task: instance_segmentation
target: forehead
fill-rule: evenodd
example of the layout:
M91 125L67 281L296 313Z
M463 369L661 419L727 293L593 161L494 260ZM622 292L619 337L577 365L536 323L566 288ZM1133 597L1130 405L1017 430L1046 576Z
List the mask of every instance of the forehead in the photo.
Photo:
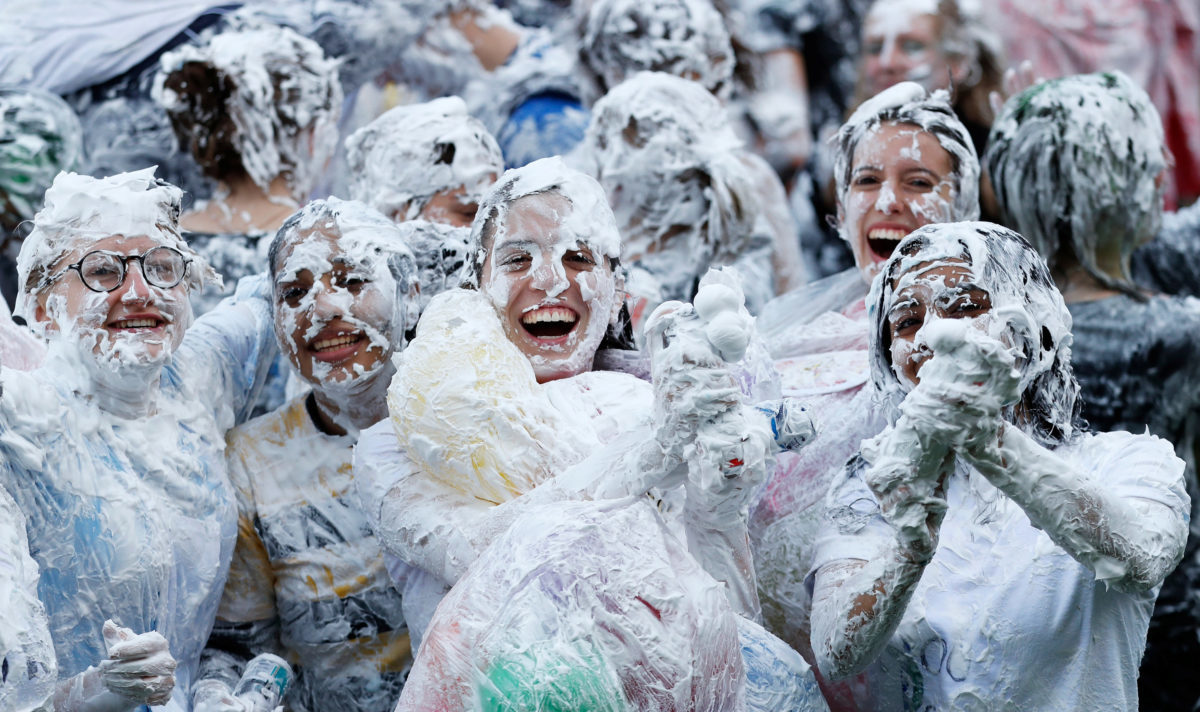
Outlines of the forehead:
M520 198L513 203L508 212L505 231L498 237L497 246L509 242L534 242L544 247L548 247L562 243L574 244L579 241L578 236L564 227L565 220L573 211L572 204L562 195L555 193L546 193Z
M878 0L871 8L864 23L864 34L869 38L876 38L903 33L922 34L932 37L936 32L938 20L936 0Z
M935 136L916 124L885 122L867 131L855 148L852 166L853 170L865 166L881 167L891 163L917 165L941 174L949 173L953 165L952 157Z
M896 296L916 296L915 292L925 293L936 288L956 289L963 285L976 286L974 270L964 260L957 258L948 258L919 263L894 278L896 289Z

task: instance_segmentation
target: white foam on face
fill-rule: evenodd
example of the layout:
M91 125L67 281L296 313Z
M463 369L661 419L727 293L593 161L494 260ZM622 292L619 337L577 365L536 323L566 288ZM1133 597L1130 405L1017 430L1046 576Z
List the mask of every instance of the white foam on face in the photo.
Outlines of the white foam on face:
M218 33L205 46L185 45L163 55L153 91L154 98L170 112L182 110L188 105L171 90L162 85L167 74L192 61L210 65L230 79L234 90L225 108L238 130L234 139L245 171L265 192L274 178L285 174L293 196L300 200L309 194L337 147L337 125L342 105L342 89L337 75L338 61L326 59L319 45L285 27L265 26L261 28Z
M863 103L840 128L836 140L838 149L834 159L834 173L838 200L845 207L855 198L850 189L853 170L860 163L881 151L883 147L873 145L872 140L882 124L910 125L933 136L952 158L952 173L944 179L950 182L952 199L947 207L940 197L940 189L932 190L915 210L930 221L975 220L979 215L979 161L969 134L950 106L948 93L941 90L928 93L919 84L903 82L885 90ZM920 161L918 137L914 130L911 147L905 150L910 157ZM838 229L843 238L852 242L855 237L846 233L851 226L844 220Z
M397 220L410 220L419 216L435 194L463 189L464 193L459 199L464 205L479 202L485 191L502 171L504 162L499 146L481 122L468 114L465 103L459 97L444 97L426 103L395 107L354 133L346 140L347 164L351 177L350 196Z
M396 227L377 213L361 203L331 198L311 204L281 227L282 240L275 245L274 308L276 336L282 350L298 369L301 343L310 344L325 330L336 326L340 332L363 334L367 343L360 348L378 355L370 365L354 364L352 368L312 359L310 382L323 404L335 406L338 417L358 428L375 421L365 413L381 410L384 394L394 372L391 355L403 346L405 329L415 321L416 305L409 297L409 287L415 278L415 264ZM286 298L296 282L304 285L305 292L293 301ZM392 270L399 263L405 272L398 277Z
M886 57L896 53L899 35L912 31L914 18L925 16L930 16L935 18L939 17L937 0L889 0L874 2L864 22L864 38L882 38L881 56ZM928 85L933 76L931 63L926 62L910 68L906 80ZM937 45L923 48L922 53L938 52L943 51ZM907 52L903 47L898 51Z
M212 268L179 237L178 220L181 192L177 187L153 179L154 167L101 179L61 172L46 194L44 208L35 216L33 229L23 244L17 263L21 284L28 285L32 274L38 282L18 296L18 313L50 339L52 350L65 354L93 377L98 393L108 389L117 402L142 401L145 380L171 359L193 317L187 292L217 278ZM178 250L189 261L187 278L174 288L160 288L144 282L137 262L128 263L126 282L112 293L93 292L82 284L77 274L68 274L66 267L97 247L122 254L142 254L160 244ZM143 307L158 314L166 322L160 334L138 331L111 331L105 327L115 309L137 313ZM37 319L39 299L45 315Z
M535 304L527 305L524 311L564 303L563 293L572 287L563 262L568 251L586 251L595 262L593 268L576 274L576 283L589 313L585 330L574 329L565 345L546 345L546 355L530 355L540 378L555 373L588 371L605 333L618 316L623 296L623 274L611 270L612 261L620 257L621 241L612 211L602 188L591 178L568 167L559 157L543 159L505 173L482 202L472 229L467 283L475 283L486 294L508 329L524 328L509 323L505 315L515 291L528 276L530 289L545 295ZM505 250L528 256L528 266L517 274L504 265ZM490 235L485 248L483 234L486 224Z
M720 14L708 0L653 0L647 3L636 0L598 0L589 6L581 42L583 57L609 90L638 71L660 71L697 81L710 91L728 97L734 63L734 57L729 33Z
M874 282L868 300L872 321L871 342L872 376L876 387L894 410L912 387L897 375L891 351L880 346L890 337L889 315L896 306L895 295L920 281L941 300L953 300L969 285L982 289L990 298L990 316L976 320L982 333L1008 346L1021 373L1019 385L1030 420L1022 425L1042 437L1048 427L1066 434L1073 432L1076 386L1069 367L1071 318L1038 255L1013 233L990 223L961 222L929 225L916 230L899 245ZM941 275L930 272L937 267L965 265L970 269L974 279L958 286L948 287ZM919 335L912 348L928 346L928 335ZM930 316L927 323L940 321Z

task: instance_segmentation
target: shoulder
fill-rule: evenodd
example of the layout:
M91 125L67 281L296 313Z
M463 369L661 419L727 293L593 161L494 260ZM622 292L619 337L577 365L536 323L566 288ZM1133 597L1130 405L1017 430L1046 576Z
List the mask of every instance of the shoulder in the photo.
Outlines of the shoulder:
M248 421L230 430L227 436L229 454L243 456L283 445L293 439L315 431L305 406L306 395L301 395L276 409Z

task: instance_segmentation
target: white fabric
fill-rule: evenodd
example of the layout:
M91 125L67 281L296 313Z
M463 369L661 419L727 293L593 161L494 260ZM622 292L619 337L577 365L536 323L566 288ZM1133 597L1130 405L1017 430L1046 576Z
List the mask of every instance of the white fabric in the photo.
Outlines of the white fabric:
M1024 511L979 475L959 468L946 485L949 510L941 526L938 548L916 588L899 627L879 658L851 683L859 707L884 711L912 709L1137 710L1136 675L1158 586L1140 593L1122 593L1097 581L1095 572L1076 561L1031 524ZM1100 482L1115 496L1153 501L1179 513L1188 511L1179 462L1168 442L1152 436L1118 432L1083 436L1055 450L1055 454L1074 463L1089 481ZM842 560L868 561L891 549L894 534L879 514L879 505L863 481L851 472L833 485L828 503L835 520L828 533L819 540L808 582L821 567Z
M0 680L0 709L15 712L26 712L43 709L54 691L57 668L44 608L37 597L38 566L29 555L24 517L13 500L4 489L0 487L0 609L4 612L0 622L0 662L9 673Z
M63 94L104 82L122 74L155 52L211 7L228 4L215 0L9 0L0 5L0 26L6 29L0 37L0 83L32 86Z

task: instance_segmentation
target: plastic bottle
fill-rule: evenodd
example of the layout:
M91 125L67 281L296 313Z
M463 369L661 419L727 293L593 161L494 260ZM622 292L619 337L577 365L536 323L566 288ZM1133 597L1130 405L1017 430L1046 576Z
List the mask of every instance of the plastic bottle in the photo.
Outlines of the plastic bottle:
M288 663L276 655L265 653L257 656L249 662L233 691L233 696L245 704L250 712L272 712L282 704L282 700L293 677L293 671Z

